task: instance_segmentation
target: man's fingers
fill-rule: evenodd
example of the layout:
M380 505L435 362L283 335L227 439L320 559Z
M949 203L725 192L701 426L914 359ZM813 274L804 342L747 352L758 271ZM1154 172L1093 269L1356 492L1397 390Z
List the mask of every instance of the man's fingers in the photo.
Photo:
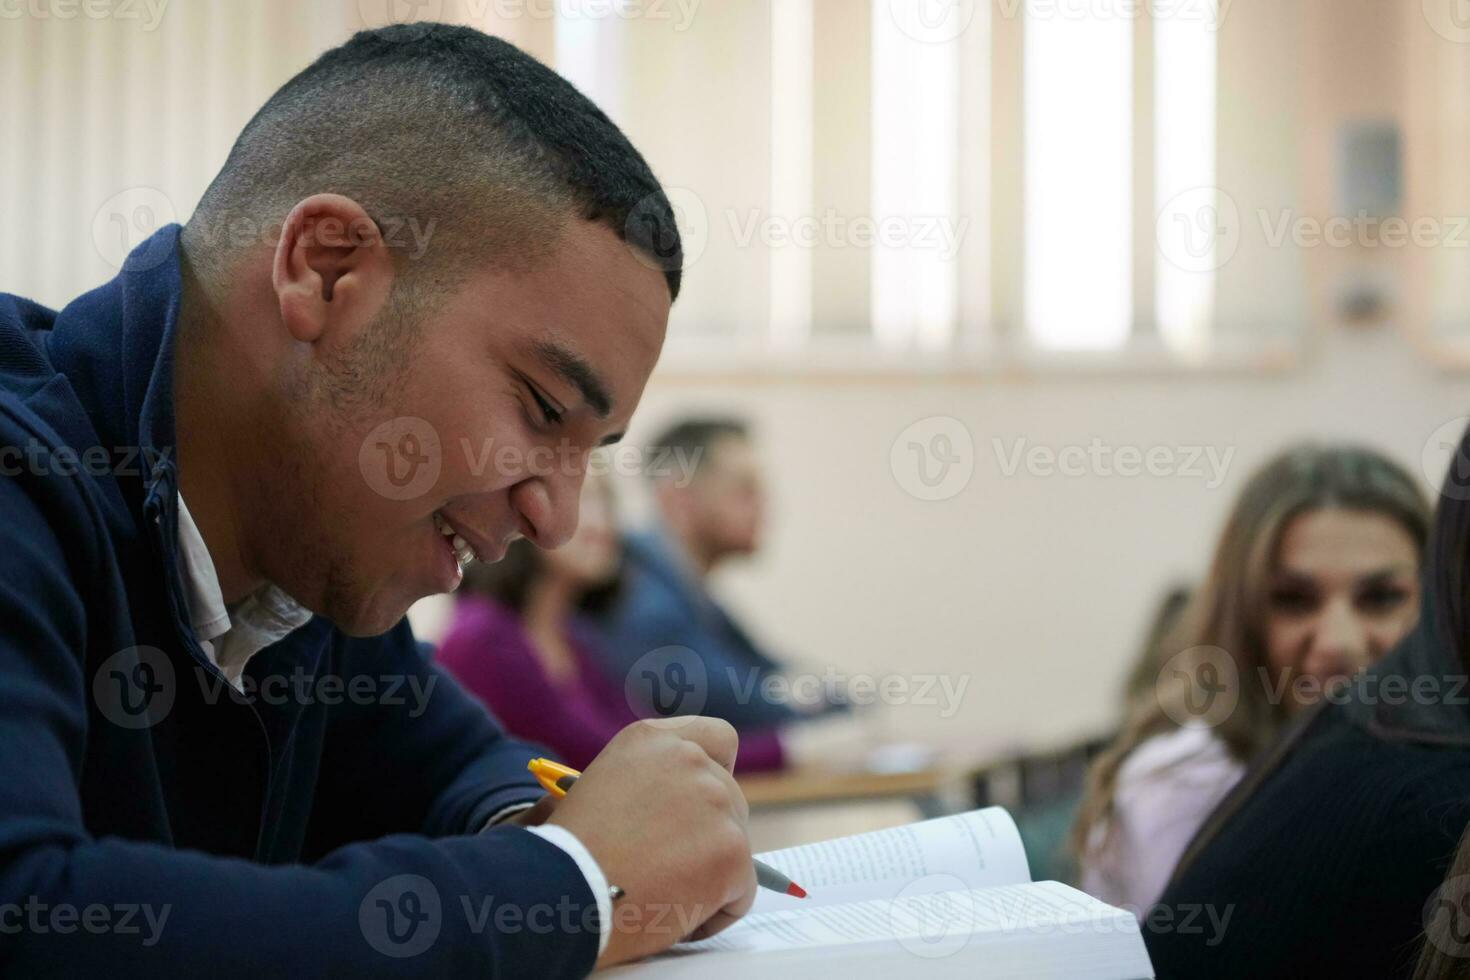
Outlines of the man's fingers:
M732 771L738 750L738 732L728 723L721 719L695 716L672 718L648 719L645 724L673 731L681 737L697 744L716 762L727 771Z
M743 873L740 878L739 889L735 897L693 932L690 938L696 940L710 937L722 931L741 919L747 913L754 903L758 889L758 885L753 864L747 859L743 865Z
M749 910L754 898L753 894L739 902L718 911L690 935L689 940L695 941L711 937L723 931L740 920Z

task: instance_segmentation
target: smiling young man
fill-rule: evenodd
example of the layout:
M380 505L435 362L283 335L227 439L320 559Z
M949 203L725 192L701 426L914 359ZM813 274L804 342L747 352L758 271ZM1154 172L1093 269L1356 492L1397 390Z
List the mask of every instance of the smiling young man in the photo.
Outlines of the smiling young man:
M416 598L456 587L468 560L494 561L517 534L552 548L572 534L587 452L622 435L657 359L679 279L679 244L668 202L642 159L611 122L558 76L510 46L467 28L417 25L363 33L325 55L278 91L247 126L186 228L167 227L137 247L117 278L56 312L0 295L0 445L27 450L0 459L0 849L0 976L575 976L722 928L747 910L754 894L743 800L730 775L736 736L724 722L641 723L619 734L559 804L543 799L525 764L535 751L511 740L421 657L403 614ZM410 252L394 239L404 221L428 232L426 248ZM148 910L155 930L113 928L126 908Z

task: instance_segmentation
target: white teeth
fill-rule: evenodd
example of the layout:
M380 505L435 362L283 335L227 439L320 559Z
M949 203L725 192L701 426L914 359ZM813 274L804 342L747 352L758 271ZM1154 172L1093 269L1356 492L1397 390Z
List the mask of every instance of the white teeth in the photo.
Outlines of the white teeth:
M443 516L438 512L434 512L435 525L445 538L450 539L451 547L462 569L471 562L477 560L477 556L472 548L462 535L458 534Z

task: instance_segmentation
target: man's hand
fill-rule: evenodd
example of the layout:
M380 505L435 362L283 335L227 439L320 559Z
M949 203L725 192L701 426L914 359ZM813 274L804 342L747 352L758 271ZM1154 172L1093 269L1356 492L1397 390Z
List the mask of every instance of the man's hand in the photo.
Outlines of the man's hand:
M739 739L733 727L718 719L688 717L640 721L622 730L593 761L547 821L575 834L597 861L610 883L623 889L625 896L614 903L611 936L598 965L602 967L656 953L685 937L703 938L718 932L743 916L754 900L757 888L746 830L748 807L731 774Z

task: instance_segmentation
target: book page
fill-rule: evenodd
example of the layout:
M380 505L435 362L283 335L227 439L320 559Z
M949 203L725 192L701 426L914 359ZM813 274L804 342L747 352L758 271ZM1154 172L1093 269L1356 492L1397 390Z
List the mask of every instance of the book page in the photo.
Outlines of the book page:
M1002 808L993 807L898 827L764 853L757 857L781 871L808 892L808 898L799 899L760 889L752 914L945 891L959 891L1031 881L1024 849L1012 818Z
M681 944L643 964L627 969L642 978L745 976L757 971L768 977L806 972L786 969L798 962L842 964L844 977L939 973L937 967L949 967L944 975L987 976L993 975L1137 978L1153 975L1133 916L1055 881L956 892L942 892L750 915L721 934L701 942ZM1001 967L1024 963L1036 968L1065 965L1066 969L1011 972ZM982 947L988 952L959 955L969 947ZM976 971L976 955L984 957L985 969Z

